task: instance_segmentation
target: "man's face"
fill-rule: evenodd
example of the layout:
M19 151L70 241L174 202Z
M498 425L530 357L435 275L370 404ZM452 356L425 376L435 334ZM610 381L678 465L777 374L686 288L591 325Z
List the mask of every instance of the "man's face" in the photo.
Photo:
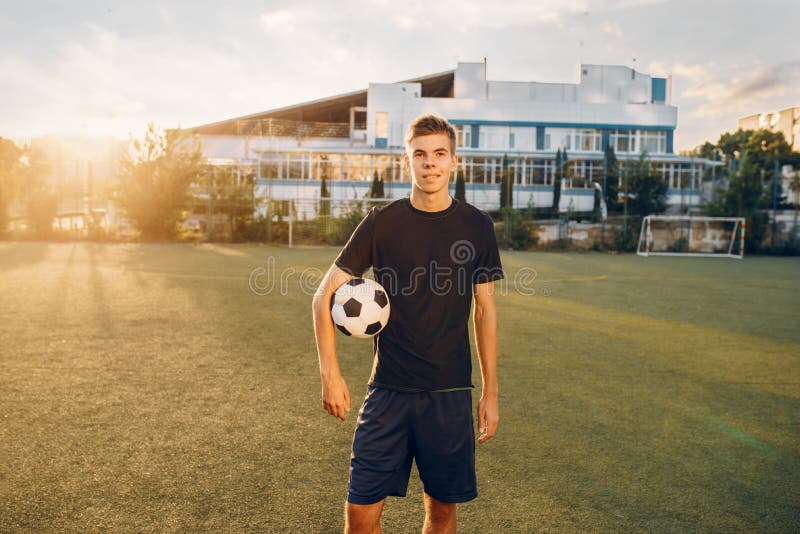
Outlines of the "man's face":
M444 133L439 133L416 137L410 142L405 159L406 170L412 173L412 186L427 194L434 194L448 187L450 174L457 167L457 156L451 152L451 144L449 136Z

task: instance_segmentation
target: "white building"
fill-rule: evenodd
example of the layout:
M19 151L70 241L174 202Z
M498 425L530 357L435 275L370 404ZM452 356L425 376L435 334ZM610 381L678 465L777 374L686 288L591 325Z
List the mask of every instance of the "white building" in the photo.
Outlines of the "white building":
M673 136L677 123L677 108L671 104L671 78L652 77L623 66L582 65L579 84L487 81L485 63L459 63L457 69L397 83L371 83L367 89L192 128L202 142L204 154L209 160L251 166L257 174L259 190L274 199L318 199L323 176L333 198L364 197L376 173L383 178L385 193L396 199L407 195L411 188L402 161L404 131L409 122L422 113L435 113L446 117L457 129L459 168L466 180L467 200L482 209L498 209L501 174L505 166L514 176L513 206L550 207L552 202L556 150L567 150L568 157L559 207L561 211L592 211L595 185L604 186L604 151L611 145L618 160L637 158L645 152L659 174L669 183L669 204L684 207L699 204L702 170L710 161L674 155Z
M774 132L781 132L793 151L800 151L800 107L797 106L770 113L761 113L743 117L738 120L738 127L743 130L752 130L767 129Z

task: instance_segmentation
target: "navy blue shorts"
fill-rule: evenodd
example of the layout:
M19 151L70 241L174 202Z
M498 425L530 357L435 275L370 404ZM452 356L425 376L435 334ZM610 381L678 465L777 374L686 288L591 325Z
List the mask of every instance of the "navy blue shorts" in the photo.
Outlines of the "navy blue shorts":
M369 386L364 403L359 412L353 443L347 501L354 504L373 504L389 496L405 497L412 463L415 459L425 493L440 501L450 503L466 502L477 497L475 469L475 438L472 415L471 390L406 393Z

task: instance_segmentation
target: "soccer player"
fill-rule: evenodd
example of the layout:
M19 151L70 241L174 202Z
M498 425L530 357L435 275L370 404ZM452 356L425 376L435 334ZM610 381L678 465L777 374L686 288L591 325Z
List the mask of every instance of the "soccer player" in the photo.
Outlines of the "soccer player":
M322 408L344 421L351 404L349 391L338 366L330 304L335 288L372 267L377 281L382 284L390 296L391 314L386 328L374 338L374 363L364 403L360 409L353 442L345 517L345 532L380 533L380 520L386 496L405 496L411 467L414 459L424 486L425 518L423 532L456 532L456 504L476 498L475 443L471 402L471 361L468 328L471 305L474 297L474 328L483 387L478 405L479 444L493 437L498 426L497 337L493 284L503 276L492 220L487 214L448 195L449 175L456 170L455 131L446 119L433 115L422 115L413 121L406 132L404 164L412 179L411 196L371 210L361 222L324 277L314 297L313 314L322 383Z

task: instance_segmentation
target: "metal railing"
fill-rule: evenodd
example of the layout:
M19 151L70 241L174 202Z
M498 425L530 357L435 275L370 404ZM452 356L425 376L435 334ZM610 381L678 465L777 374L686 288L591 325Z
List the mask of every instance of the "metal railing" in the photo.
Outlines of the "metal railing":
M238 135L243 135L269 137L319 138L350 138L350 123L342 123L312 122L270 118L268 119L242 119L236 122Z

